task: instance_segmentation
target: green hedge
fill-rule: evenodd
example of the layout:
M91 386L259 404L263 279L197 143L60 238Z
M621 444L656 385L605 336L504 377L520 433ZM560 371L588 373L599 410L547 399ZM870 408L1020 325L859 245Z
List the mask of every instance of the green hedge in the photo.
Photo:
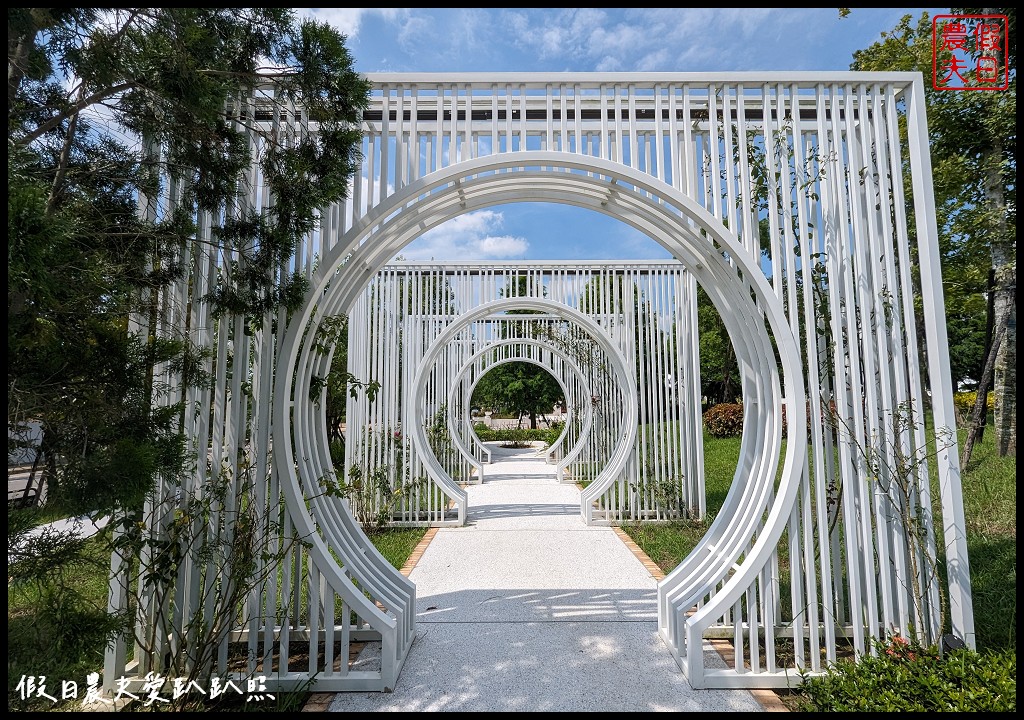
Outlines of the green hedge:
M538 441L551 445L561 434L565 423L555 422L547 429L509 428L493 429L482 423L474 423L474 430L482 442L496 442L522 444Z
M840 660L822 676L805 678L797 691L797 710L811 712L864 711L879 712L1014 712L1016 708L1016 650L980 653L966 649L952 650L943 655L935 648L922 648L896 635L885 643L878 642L878 656L865 656L856 661Z

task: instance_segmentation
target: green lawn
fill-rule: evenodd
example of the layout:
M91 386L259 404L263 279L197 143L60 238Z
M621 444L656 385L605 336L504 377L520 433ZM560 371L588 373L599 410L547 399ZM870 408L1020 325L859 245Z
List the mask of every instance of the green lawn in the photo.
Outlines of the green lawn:
M972 461L962 472L964 506L967 525L968 555L971 566L972 592L978 649L998 651L1016 648L1016 455L1000 458L994 449L993 433L989 430L984 442L975 446ZM662 524L630 524L623 528L654 562L666 572L673 570L700 540L721 505L732 481L739 453L739 438L715 439L705 434L705 467L707 491L708 520ZM942 548L941 515L941 500L936 484L933 493L938 545ZM966 432L959 431L960 447Z

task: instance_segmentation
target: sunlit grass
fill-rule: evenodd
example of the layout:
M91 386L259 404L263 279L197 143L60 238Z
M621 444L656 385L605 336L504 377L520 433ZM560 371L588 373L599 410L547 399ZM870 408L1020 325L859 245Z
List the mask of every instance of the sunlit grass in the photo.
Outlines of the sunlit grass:
M977 649L1002 650L1016 646L1016 456L999 457L994 446L994 432L990 426L983 442L975 446L973 458L962 474L963 497L973 597ZM715 439L705 433L704 446L708 519L658 524L627 524L622 528L666 574L676 568L701 540L723 503L732 481L739 455L740 438ZM940 566L944 561L941 522L941 496L936 482L933 493ZM966 433L961 430L959 434L960 448Z
M426 533L428 528L422 527L396 527L370 531L367 535L378 551L396 568L400 570L404 565Z

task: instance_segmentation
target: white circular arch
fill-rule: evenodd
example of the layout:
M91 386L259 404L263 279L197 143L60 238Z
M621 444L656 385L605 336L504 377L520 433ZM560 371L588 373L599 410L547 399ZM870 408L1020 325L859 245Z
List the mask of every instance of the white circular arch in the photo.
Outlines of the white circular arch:
M472 367L473 363L486 353L503 345L522 344L540 347L555 355L568 365L583 386L589 387L582 369L574 360L561 350L541 341L528 338L501 339L489 344L474 353L456 373L453 383L453 387L449 394L449 403L454 396L457 384L461 382L463 377ZM549 372L550 368L531 358L513 356L508 358L503 358L489 365L480 376L469 387L466 396L466 402L462 409L463 415L468 414L470 398L477 384L488 371L510 362L529 362ZM569 464L582 449L582 445L579 441L556 466L556 478L561 480L565 465ZM593 407L587 404L581 437L588 434L593 421ZM568 433L569 425L574 415L569 407L569 419L556 441L552 443L551 450L563 442ZM561 387L565 398L569 396L568 389L562 379L551 373Z
M636 437L639 409L629 367L623 355L606 336L595 321L579 311L564 304L542 298L528 297L511 297L482 304L461 315L433 340L418 364L410 391L405 394L405 417L419 418L423 415L415 404L422 395L429 378L429 371L449 342L466 326L489 315L509 310L531 310L542 309L562 317L587 330L608 357L619 386L631 390L624 393L626 404L623 423L626 429L599 475L588 487L600 486L600 494L604 492L628 461ZM454 484L430 448L423 423L414 421L410 438L422 456L424 466L433 480L460 503L460 515L465 512L466 493L464 489ZM592 503L581 500L581 513L588 524L592 519Z
M312 364L302 341L307 330L333 309L347 308L372 276L404 246L429 229L461 213L510 202L559 202L596 210L624 221L663 245L696 276L727 325L745 374L744 387L748 421L744 424L743 455L725 504L735 514L720 513L702 542L715 543L718 550L682 565L661 583L671 590L659 593L659 612L678 616L689 597L726 579L714 598L685 620L687 641L700 637L701 630L739 598L755 577L779 540L796 497L807 441L805 433L795 431L806 423L805 394L799 347L779 302L754 258L742 248L734 234L695 201L653 177L615 162L593 157L545 150L497 154L462 162L418 179L362 216L326 256L314 277L308 303L289 321L275 378L274 409L275 464L296 528L311 535L312 550L331 586L345 583L306 506L300 478L316 478L315 457L322 465L325 449L308 447L314 432L305 413L292 425L292 399L302 399L308 392ZM777 490L773 485L782 433L777 418L783 397L780 386L780 365L789 419L786 452ZM310 510L320 516L321 504L311 498ZM294 443L309 454L296 456ZM753 412L761 422L750 422Z

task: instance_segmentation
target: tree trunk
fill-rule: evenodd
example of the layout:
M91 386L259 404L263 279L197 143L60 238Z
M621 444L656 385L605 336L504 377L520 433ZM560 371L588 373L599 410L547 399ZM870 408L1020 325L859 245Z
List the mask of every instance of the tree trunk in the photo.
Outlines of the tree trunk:
M984 420L983 412L987 404L988 388L993 376L997 356L1005 336L1007 326L1006 322L1007 318L1004 315L999 324L987 357L982 375L978 385L976 399L961 455L960 464L962 470L966 468L971 458L974 445L980 437L980 428Z
M986 321L985 358L987 359L989 350L993 346L995 329L995 306L994 302L995 274L994 270L990 268L987 286ZM986 397L986 401L982 407L981 419L977 437L977 442L983 442L984 433L988 420L988 405Z
M1015 256L1014 241L1008 226L1006 200L1002 179L1003 147L1001 141L995 140L986 155L985 164L985 197L992 234L991 247L992 266L995 279L993 299L995 317L1005 323L1005 334L995 361L993 390L995 396L994 423L997 449L1000 456L1015 454L1015 432L1016 412L1015 389L1016 384L1015 319Z

